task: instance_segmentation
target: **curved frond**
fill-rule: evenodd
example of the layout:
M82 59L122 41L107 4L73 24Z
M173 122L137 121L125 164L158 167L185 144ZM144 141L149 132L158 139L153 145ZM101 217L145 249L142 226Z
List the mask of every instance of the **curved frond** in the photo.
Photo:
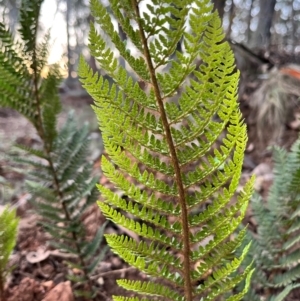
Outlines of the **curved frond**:
M236 236L232 236L244 217L248 201L252 193L253 178L235 200L231 201L238 187L247 138L246 131L237 102L237 88L239 73L235 72L234 57L228 43L224 42L224 35L219 17L214 13L212 3L207 0L191 1L187 0L169 1L155 0L142 11L140 2L135 0L111 1L111 9L128 40L123 42L116 31L106 8L98 0L91 0L91 7L95 21L110 39L131 70L127 71L117 63L115 54L92 23L89 39L91 51L102 68L113 79L111 84L92 70L84 60L80 60L79 73L82 84L95 100L94 109L98 119L106 151L101 164L104 175L127 197L122 198L118 193L98 184L103 199L97 203L107 218L139 235L141 242L123 236L105 235L113 251L130 264L153 278L154 282L141 282L119 281L122 286L137 293L141 297L131 298L114 297L114 300L148 300L148 294L160 300L216 300L230 292L240 283L245 283L245 290L232 296L228 300L241 300L248 289L252 271L251 264L240 275L237 271L251 245L246 245L238 259L233 255L243 240L245 229ZM175 51L181 40L185 50L181 53Z

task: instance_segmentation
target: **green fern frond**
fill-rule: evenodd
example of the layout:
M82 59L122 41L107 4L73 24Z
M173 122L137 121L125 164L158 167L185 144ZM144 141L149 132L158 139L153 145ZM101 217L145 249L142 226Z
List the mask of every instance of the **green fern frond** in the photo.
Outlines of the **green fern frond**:
M25 116L34 126L41 139L42 145L40 149L35 149L22 146L18 146L19 153L11 158L26 172L26 188L32 197L31 201L34 208L41 217L41 223L46 231L52 235L51 243L58 248L76 255L76 260L67 263L71 266L75 266L83 272L80 277L69 275L69 279L78 281L76 293L90 299L94 298L94 288L95 284L91 277L92 274L106 254L107 247L100 248L103 238L104 224L92 238L88 237L84 221L85 216L96 201L99 195L96 186L99 179L92 176L92 164L87 161L89 154L89 134L87 125L78 130L74 118L70 117L61 131L57 132L57 117L61 109L61 103L57 92L61 77L58 65L47 66L49 45L49 34L47 33L41 43L37 43L37 35L39 27L39 16L42 0L22 0L20 16L20 34L22 39L21 43L17 42L1 22L0 24L0 105L14 109ZM48 70L47 76L43 75L46 65Z
M31 155L35 156L41 159L47 159L45 158L45 154L42 150L30 148L30 147L20 144L15 144L14 146L19 149L24 151L30 154Z
M21 157L14 158L16 162L26 164L29 168L26 184L27 190L32 196L31 202L39 214L43 219L40 223L44 226L45 230L53 236L51 243L55 247L74 254L81 259L81 263L76 267L86 271L87 275L92 274L97 265L104 257L108 248L106 246L99 250L102 241L105 224L101 227L91 241L87 241L85 228L82 219L83 215L96 201L98 197L98 193L95 186L99 179L97 177L91 178L92 170L92 166L86 160L89 150L89 134L87 125L78 131L75 121L71 115L66 123L53 142L53 146L51 154L51 162L55 170L57 177L58 190L50 186L53 182L51 175L52 171L48 160L36 161L35 157L31 157L31 155L41 155L39 151L22 147L29 157L25 159ZM85 275L81 280L84 282L90 281Z
M286 298L292 290L299 287L299 284L294 284L296 285L289 285L284 288L281 293L280 293L276 296L272 296L270 300L271 301L283 301L285 300L285 296Z
M51 148L51 144L56 134L56 118L61 109L57 92L61 77L57 66L54 65L49 68L47 78L42 79L42 71L47 64L48 56L48 48L49 34L46 34L43 42L39 43L36 42L38 30L39 14L42 0L23 0L21 5L20 16L20 27L19 31L22 38L22 42L16 42L11 33L6 29L4 24L0 22L0 44L1 48L0 55L0 79L1 89L0 104L1 106L13 108L30 120L41 136L48 135L42 139L47 140L48 147ZM45 126L44 130L40 129Z
M239 73L235 72L234 57L224 38L221 22L210 1L168 1L156 0L147 5L147 12L141 12L139 0L110 1L112 11L132 44L136 47L137 55L133 55L127 45L116 32L106 8L98 0L91 0L91 8L95 21L111 41L132 70L128 71L119 65L114 53L92 23L89 37L90 49L103 70L113 79L111 84L92 70L81 57L79 65L79 72L83 85L95 101L94 110L98 119L107 155L102 157L101 167L106 177L128 197L122 198L108 188L98 185L103 198L98 204L105 216L114 222L138 234L141 238L141 243L125 236L105 235L112 250L126 261L152 278L145 282L122 280L118 283L125 288L136 292L139 297L126 298L115 296L114 300L185 300L216 300L232 292L228 300L241 300L249 288L252 271L250 264L240 275L237 271L251 245L246 245L238 258L234 251L240 246L245 234L243 229L233 240L229 239L242 221L252 192L253 178L246 186L235 202L230 201L235 194L239 183L247 138L246 131L237 102L237 88ZM175 52L176 45L183 38L184 53ZM245 286L241 293L233 293L233 289L243 281ZM199 58L203 63L197 67ZM161 67L165 67L166 72L161 72Z
M150 282L133 281L125 280L118 280L117 282L119 286L131 291L134 291L140 294L156 297L160 297L165 299L158 299L161 300L172 300L176 301L178 300L182 300L182 298L180 295L173 291L171 289L159 284Z
M50 148L57 134L56 128L57 126L57 116L61 110L61 103L57 91L62 78L57 65L52 65L49 69L49 71L46 78L43 80L39 89L39 92L41 100L42 112L41 116L44 129L45 136L44 140L48 141L48 143Z
M138 74L142 79L146 81L150 79L150 75L145 62L142 58L136 58L132 56L121 39L119 35L115 30L110 16L106 10L103 6L99 1L91 1L91 10L94 18L97 23L104 27L103 29L108 35L120 53L126 60L129 63L133 70L136 70ZM117 67L116 59L113 59L113 55L112 51L108 49L104 49L101 45L105 46L104 42L105 43L101 36L97 33L95 28L92 23L89 38L91 42L90 47L91 53L97 60L101 65L106 66L105 70L110 72L111 77L114 73L121 69ZM97 44L93 44L94 41L97 41ZM111 64L112 60L114 62ZM119 76L121 77L121 73Z
M33 104L33 99L32 91L30 88L31 78L25 62L21 55L21 45L15 43L13 37L10 32L6 29L4 24L0 23L0 73L0 83L1 87L0 104L5 107L10 107L24 114L28 119L32 121L34 120L35 112ZM29 102L27 107L25 104L28 97Z
M298 213L299 211L299 168L300 158L299 154L300 146L299 138L294 144L289 152L276 146L273 151L274 169L274 180L268 195L266 205L263 205L263 199L257 195L253 198L252 203L253 212L258 224L256 235L251 235L254 240L250 252L250 256L254 261L254 265L257 267L254 273L252 295L258 290L268 289L270 296L268 300L284 300L294 288L294 284L300 279L300 272L298 263L300 258L299 248L300 234L300 226ZM251 295L246 295L245 300L249 299ZM256 300L261 300L257 294Z
M153 300L153 298L149 299L150 298L146 298L130 297L114 296L114 300L117 301L149 301Z
M38 24L39 18L41 5L43 1L41 0L23 0L21 5L20 14L20 23L21 27L20 29L20 33L24 42L25 42L25 52L30 53L35 53L36 51L36 39L39 23Z
M7 275L9 274L9 270L7 266L10 256L15 246L16 242L17 231L18 225L18 220L15 210L11 210L7 207L0 213L0 300L4 300L5 296L4 295L4 287L6 280Z

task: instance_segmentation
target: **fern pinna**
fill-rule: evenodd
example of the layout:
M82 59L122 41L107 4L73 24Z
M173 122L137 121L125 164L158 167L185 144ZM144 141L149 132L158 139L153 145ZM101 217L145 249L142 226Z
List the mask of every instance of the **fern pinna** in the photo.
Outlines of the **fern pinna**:
M263 300L278 301L282 301L289 295L294 288L300 286L300 268L299 264L300 256L299 246L300 236L300 221L299 217L300 211L299 207L300 197L300 140L299 137L292 147L290 152L278 147L274 147L273 153L274 169L274 179L265 203L259 195L255 194L251 202L253 210L253 214L257 224L257 233L248 232L249 238L254 240L249 252L250 260L254 260L255 270L252 286L244 300L251 300L258 301L262 300L260 295L269 296Z
M16 211L8 208L10 207L5 207L3 210L1 207L0 218L0 276L0 300L5 300L6 297L4 291L5 286L6 282L6 278L9 274L13 268L8 268L7 264L8 264L10 256L15 246L18 226L19 221L16 215Z
M236 190L240 177L246 140L246 132L237 103L237 88L239 73L235 71L233 54L224 39L219 17L208 0L193 1L189 0L166 1L156 0L142 9L143 2L135 0L110 0L111 10L127 36L127 41L122 41L115 29L107 9L97 0L91 0L91 9L94 19L130 67L128 71L119 64L114 52L108 45L102 35L98 33L95 25L91 24L89 39L91 53L113 81L111 85L95 72L81 58L79 72L83 85L95 100L94 109L98 118L107 154L102 159L102 169L107 178L126 195L125 199L104 186L98 186L104 200L98 203L103 213L112 221L136 233L144 239L139 242L125 236L105 235L113 251L134 267L139 269L149 276L148 281L119 280L118 284L128 290L136 292L136 297L125 297L115 296L113 300L218 300L227 294L239 283L246 280L244 289L241 293L233 294L226 300L240 300L247 290L252 272L250 265L241 274L235 274L250 246L245 247L240 258L228 259L243 240L245 229L233 238L233 233L243 219L252 190L252 180L247 184L234 203L230 201ZM181 39L185 49L183 53L175 52L176 46ZM137 54L131 54L134 46Z
M107 248L100 248L104 227L100 227L94 237L88 237L83 221L88 212L95 203L99 194L95 186L99 178L92 176L92 164L88 162L89 150L89 133L87 124L78 130L74 116L68 119L64 127L58 132L56 126L57 116L61 109L61 105L58 94L58 86L61 80L57 65L47 66L48 54L48 34L42 43L36 43L39 16L42 0L23 0L20 12L20 33L22 38L22 42L17 42L4 24L0 23L0 105L14 109L23 115L33 124L41 139L42 147L34 148L19 145L18 149L25 152L14 157L14 161L21 164L27 176L26 186L32 197L32 204L42 219L41 223L52 236L51 243L57 248L75 255L76 259L66 263L82 272L75 276L70 268L68 278L76 283L75 294L84 296L89 300L97 295L94 289L96 283L92 280L91 275L104 256ZM43 79L42 72L46 66L50 68L47 77Z

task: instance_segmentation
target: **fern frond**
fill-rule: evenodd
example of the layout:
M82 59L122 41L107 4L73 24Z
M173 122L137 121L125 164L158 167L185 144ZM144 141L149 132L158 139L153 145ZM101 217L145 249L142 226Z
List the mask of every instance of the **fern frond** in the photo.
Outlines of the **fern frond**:
M106 239L114 252L120 255L128 263L154 278L154 283L121 281L121 285L140 294L137 298L114 297L114 300L147 300L149 294L159 300L216 300L245 280L245 290L236 294L232 293L230 300L240 300L247 291L252 271L250 264L242 274L234 274L246 256L249 246L245 247L239 258L230 258L243 239L245 231L229 242L229 238L242 221L252 189L253 179L246 185L236 202L230 203L238 187L247 137L246 130L237 103L237 85L239 73L235 72L234 58L229 46L224 40L221 22L209 1L168 1L156 0L147 6L147 11L142 13L139 0L111 1L112 11L130 41L136 48L138 55L134 57L116 32L106 8L98 0L91 0L91 9L95 20L131 68L131 73L118 64L113 52L92 23L89 38L91 51L102 68L112 79L111 85L96 73L81 58L79 66L79 73L83 85L95 100L94 110L98 119L107 155L102 157L102 169L106 177L128 197L124 200L108 188L98 185L104 200L97 203L107 218L141 236L142 241L138 243L123 236L107 235ZM175 52L176 45L182 38L185 49L183 53ZM162 66L166 67L166 72L159 71ZM197 59L203 62L197 67Z
M289 285L284 288L283 291L276 296L272 296L270 299L270 301L283 301L285 300L285 296L286 298L292 290L299 287L299 284L295 284L293 285Z
M20 33L24 42L25 42L25 51L28 53L35 53L36 51L36 38L39 24L38 24L41 5L42 4L42 0L23 0L21 5L20 14L20 23L21 27L20 29Z
M1 87L0 100L0 104L5 107L10 107L24 114L29 120L34 121L35 111L33 104L34 97L30 88L31 78L27 68L26 63L22 57L22 45L15 43L12 34L6 28L4 24L0 23L0 73L0 83ZM28 106L24 104L28 98Z
M145 298L131 297L130 297L114 296L113 295L113 300L118 301L150 301L154 299L150 298L152 299Z
M126 48L124 43L121 39L119 35L115 30L110 16L106 10L100 2L96 0L91 0L91 10L94 18L97 23L104 27L103 29L108 35L120 53L130 65L138 74L143 80L148 81L150 77L145 61L141 58L136 58L130 54L130 51ZM105 70L112 72L111 76L114 73L119 69L114 62L112 67L110 60L112 59L113 55L111 50L100 47L105 45L103 38L97 33L95 28L93 24L91 24L90 34L89 39L94 44L90 44L90 48L91 52L95 57L101 65L106 66ZM119 74L121 80L121 71Z
M5 107L13 108L30 120L41 135L42 127L46 127L43 131L49 147L51 148L51 144L56 134L56 117L61 108L57 93L58 86L61 79L57 66L52 66L46 79L42 79L41 70L46 66L48 57L48 46L49 34L46 35L44 40L41 44L36 44L36 40L38 27L38 19L40 8L42 1L38 0L31 1L23 0L20 14L21 20L21 25L20 32L23 39L22 43L15 42L9 31L5 28L4 24L0 23L0 44L1 48L0 57L1 66L0 69L1 73L0 78L1 89L0 104Z
M50 148L57 134L56 127L57 118L56 116L60 113L61 109L61 103L57 91L62 78L57 65L52 65L49 69L49 71L46 78L43 80L39 89L40 99L41 97L42 114L41 119L42 117L42 123L44 128L45 136L46 141L48 141ZM42 62L42 67L45 67L45 62ZM43 59L42 58L37 62L41 62Z
M117 282L119 286L131 291L134 291L140 294L147 295L155 297L159 297L164 298L159 300L182 300L182 298L180 295L168 288L159 284L150 282L133 281L125 280L118 280Z
M61 131L57 132L57 116L61 109L61 105L58 94L58 87L61 77L58 65L47 66L48 72L45 78L43 74L48 61L49 37L48 32L41 43L37 43L36 39L39 26L39 16L42 0L22 0L20 16L20 34L22 38L22 43L16 42L4 25L0 23L0 64L0 99L0 104L15 109L29 119L36 129L42 141L42 149L36 149L20 146L22 153L14 157L14 161L26 169L26 187L32 197L32 203L38 214L42 217L41 223L52 236L52 243L57 247L76 255L76 261L68 264L82 270L82 276L70 278L80 281L80 287L76 293L90 299L94 297L93 293L94 283L90 276L106 254L107 248L99 249L103 239L104 224L92 238L88 237L84 222L85 216L98 197L98 193L95 186L98 181L98 177L92 177L92 164L88 162L89 148L88 125L83 126L82 130L78 130L74 119L70 117Z
M290 153L276 146L273 151L274 169L274 180L269 192L265 206L262 199L257 195L253 198L252 203L253 212L258 224L257 229L257 235L251 235L254 240L250 253L254 259L254 263L257 268L254 274L253 288L251 292L255 293L255 288L259 289L263 289L267 288L270 294L270 300L283 300L294 289L293 284L296 283L300 276L298 263L300 256L299 249L300 229L299 218L297 214L299 206L299 191L297 185L299 181L299 164L300 160L299 153L300 146L299 139L293 144ZM251 297L248 294L245 300ZM261 299L257 296L257 300Z
M15 144L14 146L17 148L22 150L30 154L31 155L35 156L41 159L46 159L45 157L45 153L41 150L32 148L21 144Z
M27 189L32 195L32 203L34 207L43 219L41 223L47 232L53 236L53 240L50 242L53 246L76 255L81 259L80 263L77 268L85 270L87 274L81 279L81 283L89 281L86 275L90 275L94 270L106 254L107 248L98 249L103 239L103 233L105 224L100 228L92 240L87 241L85 228L82 219L83 215L96 201L98 197L98 193L95 186L99 178L91 178L92 168L91 164L86 162L89 150L88 131L87 126L80 130L77 129L75 121L71 115L62 129L54 140L51 155L51 161L56 173L59 187L58 191L48 185L53 185L53 180L51 177L52 170L49 164L49 159L38 162L30 158L24 159L19 157L15 160L20 163L25 163L32 168L27 174L28 178L32 180L26 180ZM40 155L39 151L24 148L22 149L30 155ZM40 182L42 178L45 182ZM48 177L41 176L41 174Z
M15 210L11 210L6 206L0 214L0 297L2 301L5 298L4 293L4 286L6 282L6 277L10 272L7 266L10 256L16 243L17 230L18 226L18 220Z
M66 126L62 130L62 135L59 134L53 144L52 159L60 181L60 192L63 196L64 206L69 209L70 219L78 218L78 213L79 211L82 215L81 208L87 209L84 202L80 204L79 203L84 198L96 200L96 198L93 191L98 180L97 178L89 178L91 173L91 165L85 161L86 159L88 151L88 133L87 129L77 130L75 121L70 116ZM55 211L60 215L59 209L56 206L53 201L57 197L53 190L39 183L38 178L39 175L34 172L29 172L28 175L33 181L27 181L30 191L38 197L42 198L43 202L39 201L39 206L43 205L52 206ZM29 159L23 160L17 159L21 162L24 162L33 166L46 174L50 173L48 162L35 164L37 163ZM65 130L69 130L68 135L67 136Z

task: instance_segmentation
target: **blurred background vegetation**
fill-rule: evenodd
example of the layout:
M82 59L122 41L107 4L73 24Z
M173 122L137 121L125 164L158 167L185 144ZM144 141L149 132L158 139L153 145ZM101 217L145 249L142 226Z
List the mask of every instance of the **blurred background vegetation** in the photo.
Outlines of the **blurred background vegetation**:
M300 43L299 45L300 31L299 27L300 21L300 0L213 0L215 6L223 20L223 25L228 39L239 47L245 51L249 50L251 51L243 56L252 55L254 61L256 53L258 59L264 59L267 61L271 54L276 52L287 55L296 59L300 52ZM66 76L70 78L76 78L77 75L76 70L79 54L83 53L89 59L92 66L97 69L96 63L93 58L89 58L89 53L87 49L89 23L92 19L90 13L88 0L45 0L43 4L41 20L42 20L41 33L45 32L50 28L52 39L52 50L49 63L61 60L62 65L66 64L68 67ZM21 0L0 0L0 14L13 32L16 32L17 23L20 5ZM117 28L121 36L125 37L121 28ZM99 0L105 4L109 5L108 1L104 0Z

